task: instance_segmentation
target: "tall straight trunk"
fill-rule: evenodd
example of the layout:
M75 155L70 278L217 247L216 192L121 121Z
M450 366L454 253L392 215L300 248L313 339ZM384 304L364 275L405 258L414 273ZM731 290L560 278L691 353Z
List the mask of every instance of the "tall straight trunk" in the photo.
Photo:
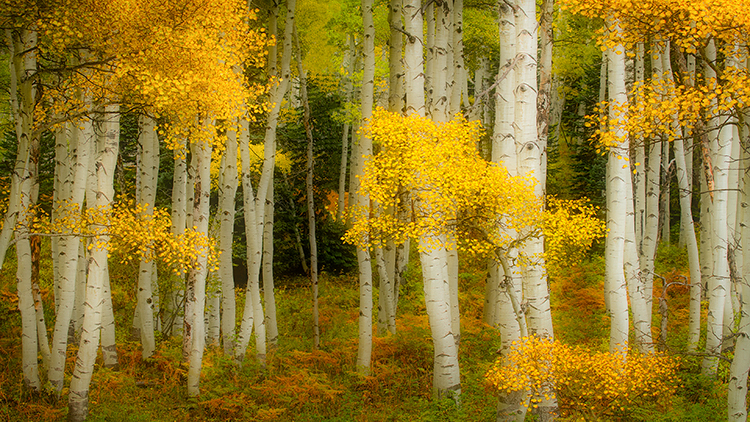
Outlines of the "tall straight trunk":
M661 170L662 144L656 139L651 139L647 148L646 181L645 224L643 228L643 238L640 250L640 262L647 304L650 310L653 301L654 260L657 248L659 220L659 206L661 182ZM659 84L663 77L664 71L663 64L664 46L657 41L651 43L652 79ZM649 314L648 326L651 327L651 319Z
M431 1L427 2L425 8L421 10L421 2L418 6L409 0L402 0L404 5L405 25L408 29L411 24L412 30L407 32L413 38L418 41L420 52L420 65L423 70L423 90L426 89L426 110L432 110L432 100L435 87L435 74L436 70L435 59L436 55L435 46L436 31L435 10L435 6L436 2ZM407 44L407 48L405 51L405 61L411 52L408 49L410 43L415 43L411 38ZM419 28L419 32L415 31L417 30L415 19L420 19ZM422 28L425 21L427 26L424 35L424 39ZM424 47L424 62L421 58L423 53L421 52ZM407 115L409 111L408 108L408 97L407 100ZM407 85L409 80L407 75ZM405 67L408 66L405 62Z
M359 318L358 322L359 340L357 366L359 372L366 375L370 372L372 348L372 315L373 297L372 274L369 249L358 247L357 252L359 271ZM374 88L375 60L375 31L373 17L373 0L362 0L361 7L364 31L363 44L363 73L361 97L361 117L364 122L372 116ZM356 167L358 176L362 174L364 167L365 157L372 154L372 140L364 134L361 134L359 142ZM357 207L363 210L369 210L370 202L369 196L362 191L358 180L356 186L356 201Z
M108 237L105 233L100 238L103 242L93 242L89 257L88 276L86 287L86 304L80 344L69 392L69 407L68 420L75 422L84 421L88 413L89 388L100 340L100 333L102 329L103 312L104 304L107 300L105 291L107 283L105 279L108 275L107 267L108 247ZM119 131L110 126L110 132L113 136L102 137L95 164L96 172L96 191L94 205L99 208L106 210L111 210L111 203L114 197L113 177L116 165L119 146Z
M517 150L514 125L516 103L513 92L516 81L516 73L513 68L516 61L516 26L514 4L499 2L499 27L501 48L497 89L495 97L495 106L496 110L493 134L492 161L504 165L509 175L514 176L518 174ZM490 306L494 306L494 324L498 327L502 338L501 353L506 356L513 342L528 334L526 317L520 305L523 300L521 269L518 265L518 248L511 248L495 258L489 278L491 291L489 296ZM500 396L498 402L497 419L522 421L526 414L525 399L526 391L520 391ZM515 238L516 233L507 233Z
M187 163L185 155L187 155L187 147L183 143L180 148L174 150L174 163L172 197L172 211L171 213L172 225L171 231L173 235L178 236L183 234L186 228L187 212ZM184 274L180 274L178 282L171 286L167 294L167 301L165 305L165 310L166 320L163 329L163 333L172 335L182 330L181 307L185 293L184 290Z
M24 30L15 35L11 29L6 29L5 33L10 56L10 93L11 111L15 125L16 140L18 144L18 152L11 178L11 186L8 207L4 217L3 227L0 233L0 268L1 268L14 231L20 210L21 187L28 163L28 153L29 143L32 136L36 90L35 80L37 68L36 46L38 37L36 31Z
M449 55L450 43L452 36L452 24L451 11L452 1L442 1L436 8L434 17L435 21L435 37L433 49L433 68L431 88L429 92L430 115L435 122L447 122L450 118L450 86L453 82L449 77L449 73L453 66L452 60L449 61ZM428 20L432 17L433 16L428 16Z
M274 187L272 183L268 191L268 198L265 204L265 220L263 228L263 250L262 267L264 302L265 306L266 332L268 344L272 347L277 345L279 336L274 288L273 263L273 252L274 254L273 241L274 211Z
M40 334L46 335L46 330L43 334L38 332L37 319L33 290L32 271L33 273L32 251L30 239L30 222L34 219L30 208L35 205L31 187L35 184L35 175L33 159L28 150L39 149L39 140L37 136L32 136L29 143L29 149L19 150L19 155L27 156L27 164L23 175L21 175L19 210L15 233L16 239L17 267L16 275L18 302L18 307L21 316L22 332L22 369L24 386L29 389L37 391L41 390L41 385L37 361Z
M402 0L390 0L390 4L388 18L390 27L389 48L389 93L388 110L392 112L401 112L404 106L405 99L404 76L404 71L402 59L402 51L403 47Z
M194 285L188 278L188 274L185 274L185 288L183 300L183 329L182 356L185 363L189 361L192 346L194 307L195 302ZM195 183L197 179L198 157L194 152L192 143L189 147L191 152L190 157L190 162L187 171L188 176L186 196L187 201L186 214L186 227L194 227L195 217L194 209L195 199Z
M467 74L464 61L463 40L463 14L464 0L453 0L452 21L452 55L453 81L450 96L450 114L451 118L457 113L461 111L462 98L468 104L468 87Z
M159 145L156 130L156 123L154 119L148 116L142 115L139 119L139 155L140 191L138 195L138 202L143 208L142 213L143 217L153 216L159 161ZM141 324L140 328L142 348L142 355L144 359L149 358L155 352L154 321L154 297L152 290L153 263L142 259L139 266L138 289L138 303L140 320ZM144 245L152 249L155 245Z
M638 135L630 141L633 145L634 153L635 172L633 175L633 180L635 219L635 237L637 242L637 249L639 253L639 261L644 258L641 252L642 248L643 240L645 236L646 214L646 193L647 189L646 168L646 148L645 141L642 136ZM645 45L640 41L636 46L635 67L635 83L643 83L645 79ZM641 98L633 98L636 102L641 101Z
M608 308L611 323L609 347L611 353L624 351L628 347L629 327L627 291L624 273L624 254L627 219L627 183L630 183L629 163L624 159L628 154L627 130L621 126L610 127L617 137L618 144L609 147L607 171L607 222L608 236L605 254L605 295L609 295ZM609 115L611 121L621 120L626 113L627 101L625 82L625 59L623 45L618 45L607 51L610 108ZM608 23L610 27L619 25L617 21Z
M226 140L226 147L222 161L221 180L219 195L220 232L219 237L219 276L221 283L221 308L222 312L221 327L224 355L231 356L234 350L234 345L236 318L235 294L233 272L232 251L235 217L235 199L238 185L237 156L238 148L237 131L229 129L227 133Z
M423 275L425 300L434 349L434 355L433 396L437 398L453 398L457 400L461 392L460 372L458 358L458 349L451 331L451 315L448 280L447 256L446 249L433 246L440 243L445 244L446 240L444 235L439 238L430 238L426 236L420 238L420 249L427 251L420 253ZM421 207L429 204L420 204Z
M516 18L516 45L515 116L515 140L519 147L518 160L518 174L533 177L536 181L535 192L538 197L542 197L545 191L546 169L546 139L539 139L537 132L537 35L536 6L534 0L522 0L517 3L515 12ZM524 271L524 289L528 306L527 318L530 334L553 338L553 332L549 298L549 293L544 261L540 258L534 258ZM524 246L524 254L529 257L540 257L544 251L544 238L540 236L528 240Z
M105 368L114 368L118 367L119 363L117 351L114 313L112 301L108 261L105 265L103 279L103 303L101 327L101 341L102 363ZM109 153L106 148L115 148L115 156L117 153L117 147L113 144L108 144L111 139L119 139L120 135L120 110L119 105L107 105L104 109L96 126L97 151Z
M37 391L41 389L37 359L39 334L37 329L36 316L32 288L32 265L29 235L31 216L29 207L33 205L34 167L32 150L39 148L39 133L33 127L33 116L35 104L36 87L33 81L36 71L36 55L37 35L35 31L23 30L20 35L14 34L8 28L6 36L10 51L10 94L11 110L14 120L17 145L17 154L11 180L11 194L2 232L0 236L0 267L14 230L16 238L18 307L21 315L22 327L22 369L24 386Z
M199 396L200 375L205 343L205 325L204 318L206 302L206 281L208 273L208 251L206 247L201 247L202 251L193 267L188 272L188 285L193 294L187 299L192 301L192 319L190 352L188 362L187 392L189 397L195 397ZM208 237L210 189L210 166L212 151L211 143L192 144L192 151L196 158L196 173L194 183L193 225L196 231L200 235Z
M729 236L727 220L728 204L728 172L731 159L730 154L733 134L732 125L722 125L717 136L710 140L711 153L713 161L714 195L711 211L713 272L709 282L708 292L709 300L707 319L706 356L702 363L702 370L704 374L715 375L718 365L718 356L721 351L724 327L724 312L730 289L730 279L728 259L728 246ZM712 40L707 49L708 60L715 60L715 47ZM711 125L715 127L719 119L715 118ZM710 78L709 70L706 68L706 77Z

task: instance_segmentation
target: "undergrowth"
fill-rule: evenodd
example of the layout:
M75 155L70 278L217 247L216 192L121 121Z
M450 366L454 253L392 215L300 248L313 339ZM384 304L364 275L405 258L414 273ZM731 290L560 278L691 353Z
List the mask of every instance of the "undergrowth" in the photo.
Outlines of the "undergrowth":
M182 362L180 338L163 338L153 357L142 360L139 343L126 341L135 303L134 269L124 265L111 271L118 337L119 369L96 368L91 386L90 421L226 421L243 420L274 421L495 421L496 398L486 390L485 376L497 358L501 340L497 331L482 322L485 272L483 262L468 262L460 276L461 339L459 348L463 390L459 407L451 400L432 400L432 378L433 352L418 267L410 267L402 287L396 335L374 337L371 375L363 376L356 372L358 301L358 282L355 275L320 275L320 298L321 348L313 350L310 290L305 279L284 280L276 295L280 336L279 345L269 350L265 369L259 366L251 349L243 367L239 367L217 347L208 347L204 357L200 397L190 400L186 395L187 365ZM606 348L609 322L604 307L602 285L604 270L603 258L595 258L551 271L550 284L556 337L563 343L600 351ZM15 258L9 252L0 281L0 421L63 421L67 414L67 388L59 400L49 395L31 395L23 390L20 373L20 323L15 294ZM700 376L697 359L682 357L677 375L679 382L670 406L656 401L640 402L628 407L627 420L644 421L720 421L726 405L726 380L711 380ZM677 286L669 289L670 335L667 344L670 353L680 354L687 322L687 290ZM678 251L669 250L657 267L667 282L677 280L687 271ZM50 285L43 286L48 331L53 325L53 299ZM663 281L656 279L654 327L659 327L658 299ZM571 406L563 421L591 420ZM73 345L68 350L68 374L72 373L76 349Z

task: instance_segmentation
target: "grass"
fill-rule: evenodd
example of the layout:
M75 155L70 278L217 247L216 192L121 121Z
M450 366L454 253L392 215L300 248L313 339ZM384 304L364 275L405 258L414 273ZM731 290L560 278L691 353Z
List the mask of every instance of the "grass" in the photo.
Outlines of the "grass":
M460 359L462 378L461 406L457 408L453 401L432 401L432 348L418 269L411 268L401 295L396 335L373 338L372 374L365 376L356 373L358 300L357 281L354 275L321 274L320 293L321 349L313 350L310 290L303 279L279 280L277 295L280 344L268 353L266 369L260 367L249 350L245 364L239 368L219 348L209 347L204 358L200 397L192 400L186 396L187 365L181 362L180 338L162 339L153 358L142 360L138 343L119 341L120 369L114 370L97 367L90 390L90 421L225 421L230 420L299 421L495 421L496 398L485 389L484 374L497 357L500 341L498 332L481 322L485 274L480 263L470 263L461 275L460 301L462 320ZM60 400L48 395L29 395L20 384L20 318L15 306L14 258L10 253L0 278L0 421L63 421L67 413L67 388ZM556 336L562 341L597 348L607 344L608 326L602 293L603 259L598 258L554 271L550 279ZM725 381L701 378L695 360L683 359L680 388L669 409L644 406L629 410L626 420L643 421L720 420L726 406ZM125 339L134 305L133 269L126 267L112 271L119 339ZM686 292L675 288L670 294L672 349L678 353L686 319ZM50 332L53 320L51 287L43 285ZM679 262L679 252L669 251L666 266ZM69 379L75 354L75 346L68 351ZM682 265L673 265L671 278L687 270ZM562 420L580 420L581 415L571 415Z

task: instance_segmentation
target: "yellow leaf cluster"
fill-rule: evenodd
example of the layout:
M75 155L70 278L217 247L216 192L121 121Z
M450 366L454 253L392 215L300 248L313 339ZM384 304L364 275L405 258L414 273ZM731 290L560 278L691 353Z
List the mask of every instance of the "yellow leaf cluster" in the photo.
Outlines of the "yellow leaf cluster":
M532 335L515 342L506 357L498 359L485 375L488 388L492 391L507 394L520 391L528 392L529 400L527 406L534 407L543 400L556 396L562 411L574 411L597 415L614 415L631 406L640 405L644 402L656 402L663 405L668 404L679 385L676 373L679 362L677 358L658 353L644 354L622 350L614 353L604 352L592 352L584 348L571 346Z
M601 219L597 217L598 207L591 205L587 199L571 200L564 200L553 197L549 197L543 225L543 230L545 237L545 261L553 268L558 264L581 261L594 242L604 236L606 232L606 223Z
M55 204L55 219L50 218L38 209L31 213L34 217L30 225L31 232L54 236L65 236L74 235L87 239L88 250L99 249L107 249L109 253L119 252L125 261L140 260L160 260L179 274L197 266L201 256L208 256L208 269L214 271L218 262L218 252L215 240L200 233L194 228L187 229L183 234L176 235L171 232L172 223L169 212L165 209L154 208L153 214L146 212L147 204L132 205L124 203L116 203L109 207L95 207L82 210L78 204L63 201ZM18 224L29 224L27 221Z
M178 146L180 139L215 141L221 128L214 127L214 121L232 121L241 116L254 116L265 110L264 102L258 100L267 92L267 81L255 82L247 81L242 71L248 67L263 68L270 41L265 30L256 23L256 10L248 10L247 3L239 0L176 0L167 2L155 0L54 0L43 5L34 1L14 0L0 4L0 18L10 26L32 27L39 33L39 51L43 66L52 69L56 80L43 92L50 100L39 102L52 107L41 111L47 115L71 117L86 113L84 97L96 103L125 102L163 118L161 133L170 146Z
M476 146L481 133L478 122L469 122L459 116L449 122L440 124L416 115L405 116L378 109L363 130L371 138L378 152L367 159L361 180L361 188L378 206L361 209L353 207L353 226L344 236L345 241L367 247L391 240L399 243L409 238L426 237L436 239L440 234L455 232L458 244L443 245L450 249L457 247L472 253L487 254L514 241L507 232L528 233L542 220L542 203L533 192L534 182L530 177L509 177L505 169L482 159L477 152ZM389 210L405 210L408 217L399 219Z

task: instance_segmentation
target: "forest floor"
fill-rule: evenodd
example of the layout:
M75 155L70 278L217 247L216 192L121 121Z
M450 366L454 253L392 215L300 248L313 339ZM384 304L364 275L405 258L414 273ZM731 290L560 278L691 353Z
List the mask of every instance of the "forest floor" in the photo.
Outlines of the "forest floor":
M451 400L432 400L432 347L418 268L410 268L400 296L396 335L374 336L371 376L360 376L355 369L357 350L358 289L356 276L321 274L320 297L321 348L313 350L310 288L304 278L279 279L276 297L280 335L279 345L268 354L266 368L262 370L249 351L246 363L240 368L216 346L209 346L204 357L200 398L190 400L186 395L187 366L182 362L180 338L162 339L154 356L143 361L138 342L120 341L118 347L120 366L116 370L97 367L90 388L90 421L456 421L494 421L497 400L484 381L484 375L497 358L500 339L497 331L482 322L485 272L482 265L469 263L460 276L461 337L460 350L462 390L460 407ZM555 335L561 341L598 351L607 349L608 325L603 296L604 259L598 258L553 271L550 277ZM31 395L23 390L20 372L20 319L15 292L14 259L10 256L0 276L0 421L64 421L67 413L67 387L59 400L50 395ZM681 383L671 400L631 407L615 415L582 413L561 402L562 420L693 421L726 421L726 378L729 365L722 363L718 382L699 376L697 359L681 355L679 377ZM118 339L127 339L134 306L133 269L120 268L113 279L113 298L118 326ZM666 344L670 353L678 357L683 349L687 322L687 289L680 286L669 289L670 335ZM670 246L660 254L656 270L667 282L678 281L687 268L685 252ZM663 281L657 278L654 293L654 327L659 327L658 301ZM67 375L72 372L77 348L69 347ZM43 286L46 309L52 306L51 288ZM47 311L47 323L51 333L52 314ZM530 412L527 421L536 419ZM50 276L42 272L42 281Z

